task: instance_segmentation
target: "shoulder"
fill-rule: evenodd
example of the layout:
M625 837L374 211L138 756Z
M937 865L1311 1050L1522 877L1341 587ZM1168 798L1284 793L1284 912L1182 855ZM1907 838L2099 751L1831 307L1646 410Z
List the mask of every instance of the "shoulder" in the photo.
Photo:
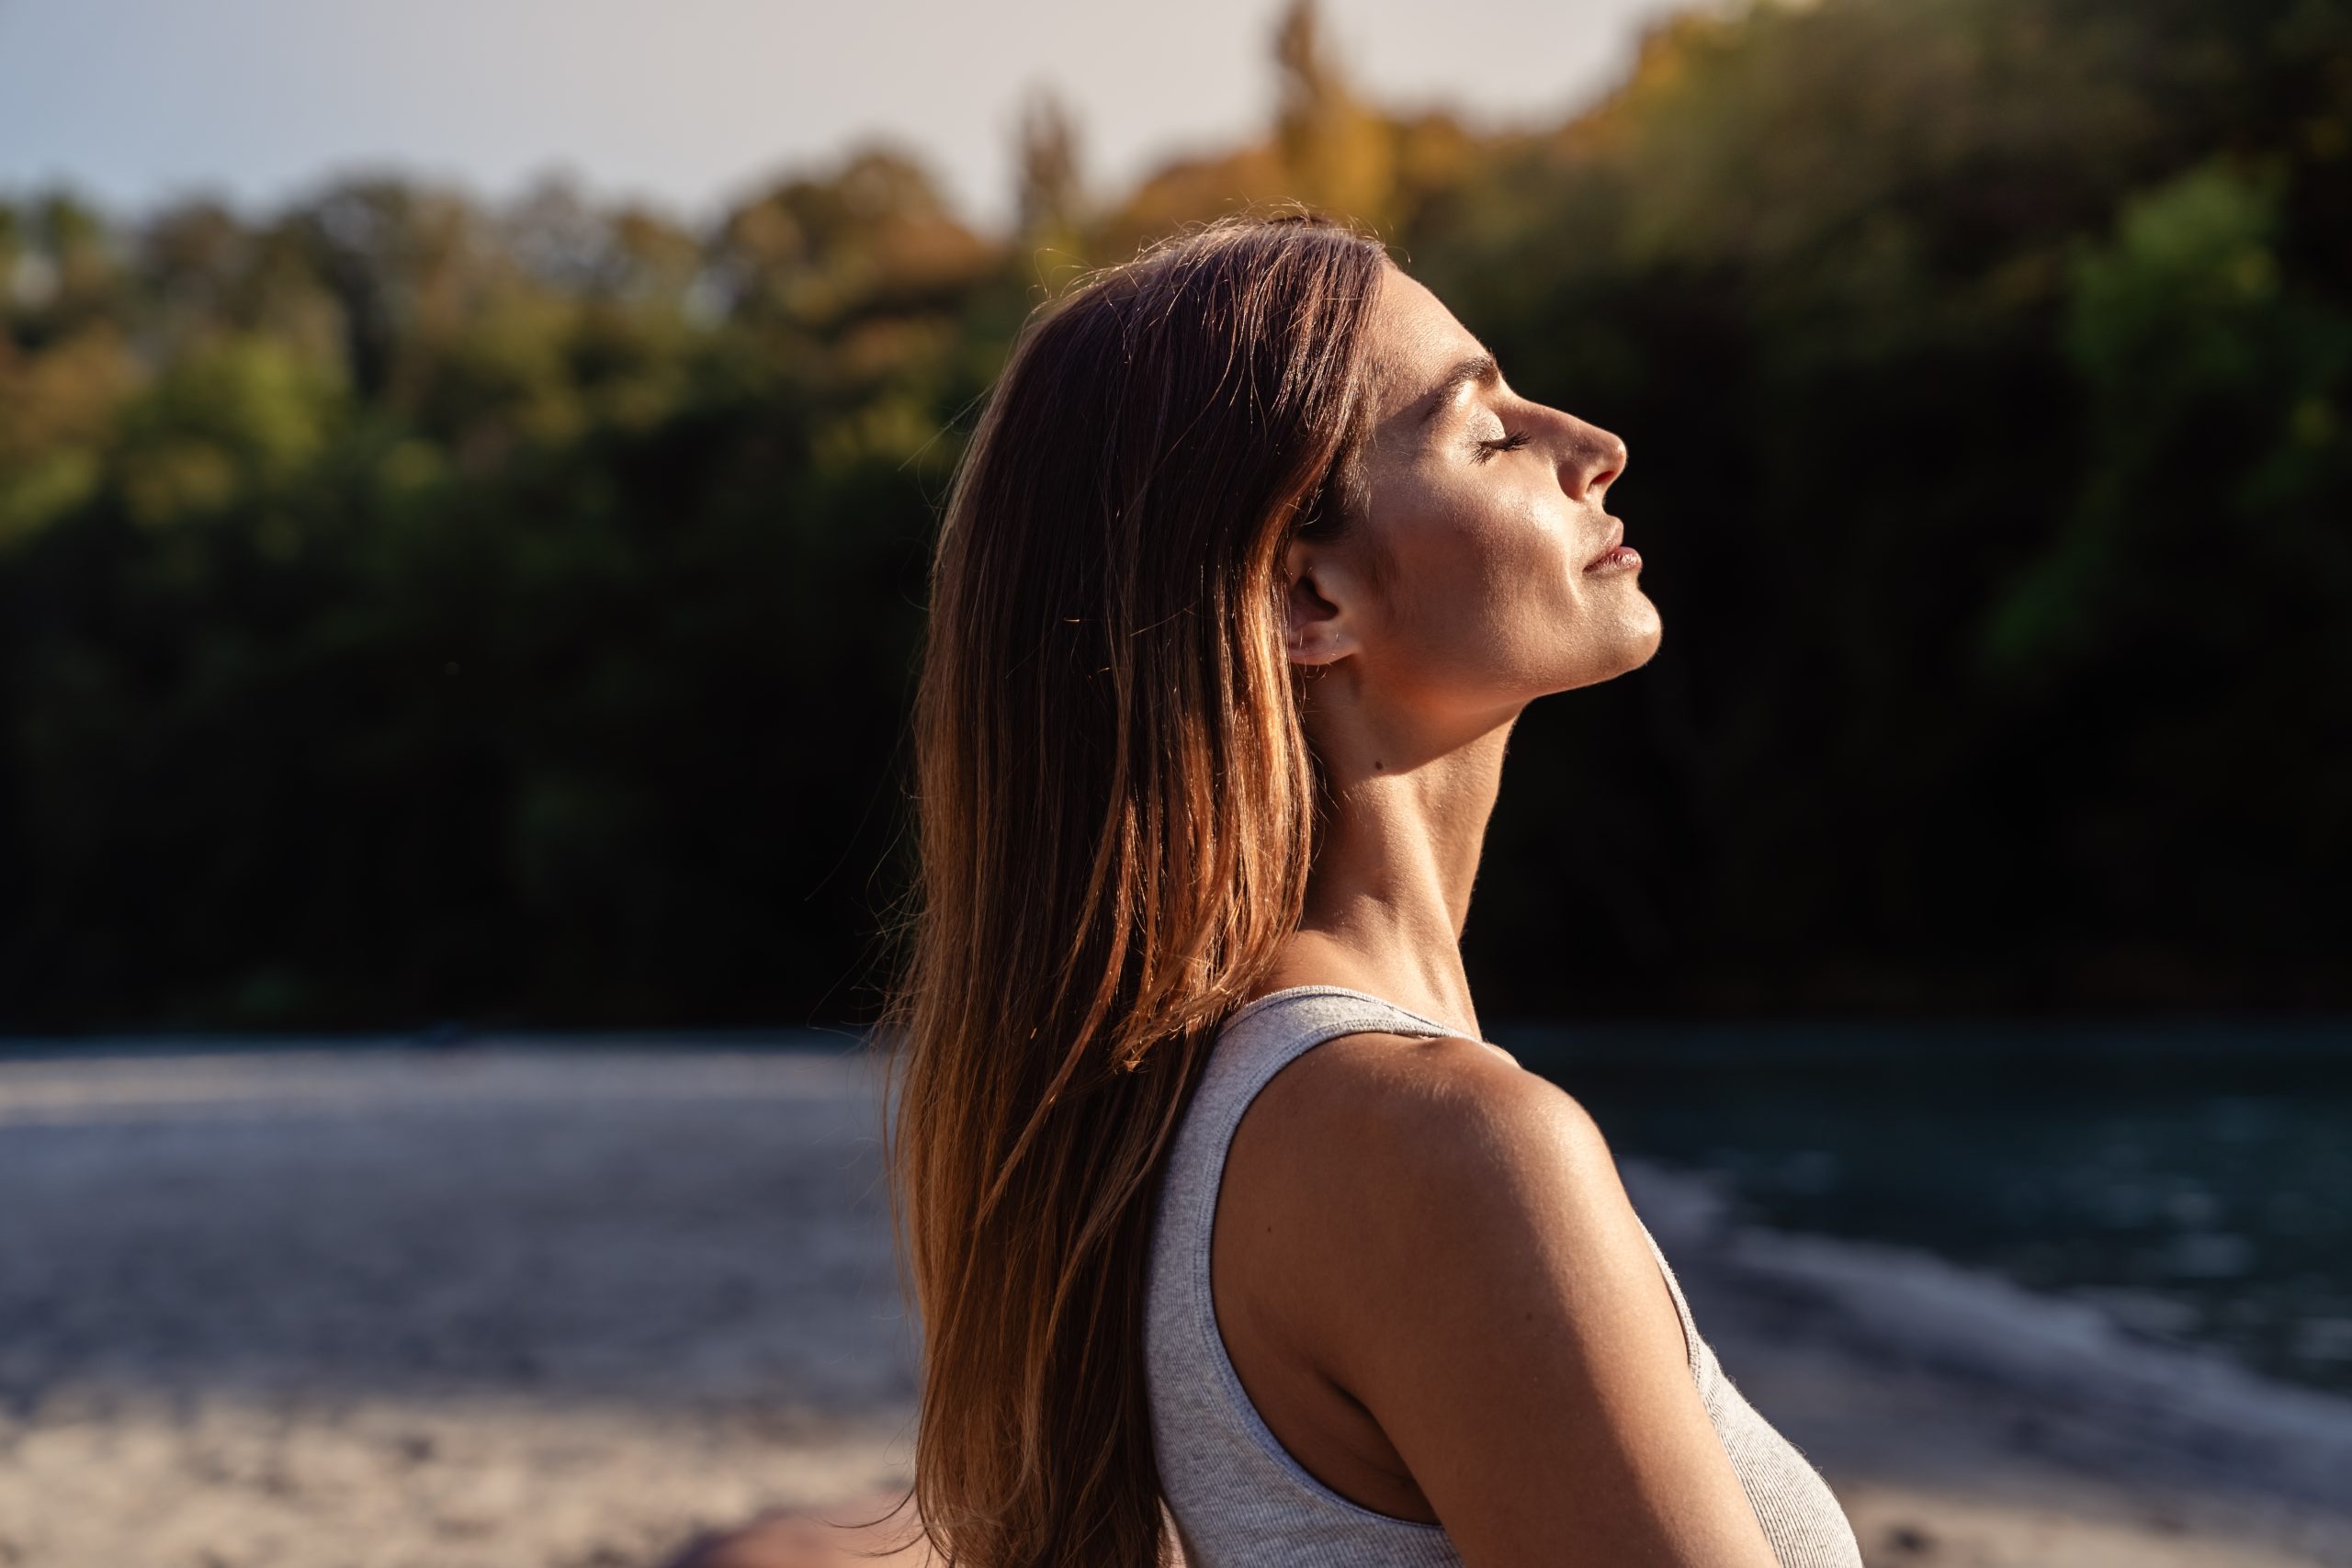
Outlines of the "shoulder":
M1472 1201L1482 1210L1505 1190L1524 1194L1602 1183L1603 1196L1623 1201L1611 1155L1600 1128L1573 1095L1519 1064L1498 1047L1464 1038L1362 1033L1340 1037L1302 1055L1261 1091L1272 1120L1283 1122L1292 1148L1346 1149L1347 1181L1417 1192L1432 1181L1446 1184L1446 1196Z
M1374 1418L1472 1564L1534 1560L1566 1539L1589 1542L1593 1560L1761 1564L1770 1557L1694 1382L1683 1322L1599 1125L1573 1096L1477 1041L1350 1036L1304 1055L1282 1113L1297 1137L1277 1157L1317 1269L1294 1302L1295 1329L1324 1373Z
M1416 1319L1424 1330L1467 1325L1510 1301L1527 1297L1521 1321L1552 1320L1573 1335L1605 1337L1625 1325L1606 1314L1576 1316L1605 1280L1620 1294L1663 1307L1679 1360L1681 1328L1600 1125L1574 1096L1489 1045L1468 1040L1368 1033L1340 1037L1304 1054L1269 1083L1248 1158L1255 1186L1304 1246L1293 1299L1306 1342L1321 1345L1327 1371L1345 1387L1383 1355L1410 1352Z
M1494 1047L1471 1039L1366 1032L1337 1037L1302 1054L1273 1075L1247 1111L1228 1153L1219 1223L1234 1239L1240 1291L1264 1302L1267 1314L1330 1382L1361 1402L1386 1379L1425 1369L1430 1337L1488 1333L1498 1317L1553 1349L1582 1340L1601 1356L1618 1353L1627 1323L1614 1308L1594 1309L1608 1292L1662 1309L1680 1364L1681 1326L1600 1129L1576 1098ZM1656 1311L1631 1325L1657 1334Z

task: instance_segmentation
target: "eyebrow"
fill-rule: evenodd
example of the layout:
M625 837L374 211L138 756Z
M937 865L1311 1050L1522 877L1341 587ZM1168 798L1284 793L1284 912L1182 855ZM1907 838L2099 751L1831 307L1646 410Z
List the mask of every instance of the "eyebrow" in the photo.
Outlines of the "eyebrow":
M1419 423L1426 425L1445 407L1464 387L1473 385L1492 386L1500 379L1498 365L1491 353L1482 352L1460 361L1451 367L1434 388L1423 395Z

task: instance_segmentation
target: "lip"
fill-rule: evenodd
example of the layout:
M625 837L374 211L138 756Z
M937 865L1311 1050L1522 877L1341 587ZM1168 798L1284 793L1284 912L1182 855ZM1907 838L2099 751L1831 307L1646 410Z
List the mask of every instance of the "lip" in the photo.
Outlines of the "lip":
M1610 527L1606 541L1600 552L1587 562L1585 570L1589 570L1603 563L1623 542L1624 529L1622 520L1611 517L1608 519Z

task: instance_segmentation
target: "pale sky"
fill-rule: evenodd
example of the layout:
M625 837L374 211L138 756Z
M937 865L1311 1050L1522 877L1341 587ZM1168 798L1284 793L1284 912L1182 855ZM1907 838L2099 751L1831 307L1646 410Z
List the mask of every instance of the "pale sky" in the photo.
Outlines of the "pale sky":
M1281 0L1191 0L1147 6L1105 0L0 0L0 194L19 196L61 178L118 215L202 191L256 213L356 168L396 168L501 201L559 169L601 197L633 197L695 221L783 170L822 164L864 137L887 132L925 160L968 218L993 224L1010 210L1013 126L1026 88L1057 89L1078 119L1090 186L1114 191L1169 154L1222 145L1264 123L1273 93L1269 43ZM1640 23L1674 7L1663 0L1323 0L1323 17L1342 62L1374 96L1397 105L1444 103L1482 125L1557 118L1587 102L1625 70Z

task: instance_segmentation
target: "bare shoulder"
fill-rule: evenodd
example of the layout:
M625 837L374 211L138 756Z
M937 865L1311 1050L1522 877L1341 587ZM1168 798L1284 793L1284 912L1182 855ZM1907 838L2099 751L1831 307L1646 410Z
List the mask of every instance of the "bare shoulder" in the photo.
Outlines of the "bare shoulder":
M1545 1165L1561 1154L1583 1162L1610 1159L1606 1141L1595 1122L1568 1092L1523 1066L1498 1046L1469 1039L1365 1032L1339 1037L1304 1054L1283 1069L1262 1092L1299 1134L1340 1137L1354 1147L1392 1144L1413 1161L1479 1160L1518 1154L1540 1156Z
M1645 1267L1653 1267L1604 1135L1580 1101L1493 1045L1464 1038L1362 1033L1329 1041L1290 1064L1264 1091L1284 1130L1295 1179L1311 1182L1321 1172L1334 1198L1348 1191L1362 1201L1329 1203L1322 1213L1374 1258L1398 1247L1418 1250L1442 1235L1449 1247L1475 1246L1477 1230L1544 1229L1551 1244L1608 1247L1632 1230Z
M1770 1565L1771 1555L1692 1380L1681 1321L1600 1129L1575 1097L1479 1041L1368 1034L1344 1037L1305 1054L1269 1084L1286 1138L1274 1159L1316 1271L1293 1300L1297 1333L1326 1374L1370 1414L1471 1567L1531 1561Z
M1482 1333L1503 1312L1556 1343L1582 1343L1603 1358L1662 1348L1687 1369L1682 1330L1600 1126L1574 1096L1493 1047L1470 1039L1364 1033L1338 1038L1301 1055L1271 1081L1249 1159L1261 1193L1274 1194L1298 1258L1313 1260L1293 1281L1297 1342L1313 1346L1326 1373L1354 1395L1396 1371L1390 1360L1420 1357L1425 1342L1405 1326Z

